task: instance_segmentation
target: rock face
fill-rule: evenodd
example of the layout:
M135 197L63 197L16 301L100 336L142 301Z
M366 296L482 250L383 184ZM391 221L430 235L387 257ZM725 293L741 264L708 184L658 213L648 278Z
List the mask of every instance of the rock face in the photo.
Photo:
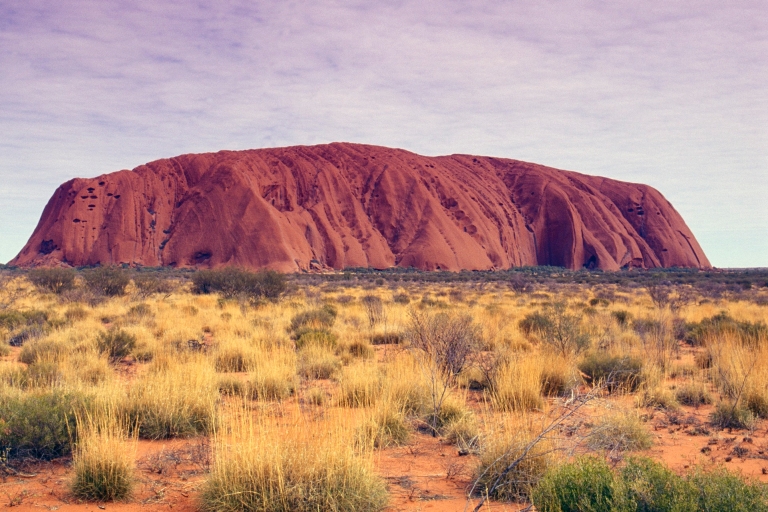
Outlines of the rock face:
M709 261L679 214L660 193L651 187L569 172L514 160L463 155L424 157L402 150L355 144L336 144L184 155L89 179L73 179L60 186L49 201L30 240L11 264L23 266L52 265L62 262L74 265L133 263L147 266L214 267L226 265L292 271L323 267L413 267L426 270L497 269L530 265L554 265L574 269L583 267L613 270L623 267L710 267Z

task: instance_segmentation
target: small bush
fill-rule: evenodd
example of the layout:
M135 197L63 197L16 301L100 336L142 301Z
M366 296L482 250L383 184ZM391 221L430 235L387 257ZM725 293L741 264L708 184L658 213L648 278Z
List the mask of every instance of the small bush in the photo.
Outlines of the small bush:
M712 336L730 333L735 334L748 344L755 345L762 340L768 339L768 327L765 323L759 322L754 323L746 321L740 321L733 319L726 311L722 311L716 315L705 319L698 323L694 323L686 324L684 340L690 344L695 346L702 345L707 337Z
M764 392L759 392L756 390L752 390L747 393L745 397L745 403L748 409L758 418L768 418L768 398Z
M116 266L105 266L86 271L83 274L87 287L95 293L111 297L124 295L127 287L130 282L130 279L127 272Z
M656 387L643 389L637 396L636 400L638 407L649 407L664 410L675 410L679 409L679 404L676 398L676 395L669 390L659 386Z
M41 291L59 294L74 288L75 284L75 270L68 268L41 268L30 270L26 277Z
M82 307L77 305L68 308L64 314L66 320L73 323L77 321L81 321L88 317L88 311Z
M698 496L698 503L696 503L696 510L718 512L768 512L768 496L765 485L758 482L750 482L735 474L729 472L724 468L718 468L708 471L697 468L687 479L697 492Z
M227 267L222 269L210 270L201 270L192 275L193 293L204 294L219 293L225 298L233 298L241 294L252 299L259 299L264 298L272 300L278 299L284 292L286 288L286 283L284 275L270 270L261 270L257 272L253 272L233 267Z
M100 333L97 338L97 348L100 354L105 355L112 364L117 363L129 355L136 345L136 337L133 335L121 329L112 329Z
M30 457L47 460L67 455L71 452L71 432L75 425L75 415L83 412L89 403L88 398L82 394L54 389L45 391L36 391L25 393L5 391L0 392L0 415L4 425L0 432L0 453L7 453L10 458Z
M749 409L737 403L737 404L727 401L721 401L716 405L715 409L710 416L710 422L714 427L723 429L727 428L744 429L750 429L754 427L755 421L755 416Z
M579 370L588 376L594 385L604 383L610 392L620 390L635 391L642 382L641 372L644 365L640 359L629 356L614 356L604 352L593 352L585 357L578 365Z
M230 375L221 375L218 379L218 387L219 391L222 395L245 396L249 395L248 388L248 384L236 376Z

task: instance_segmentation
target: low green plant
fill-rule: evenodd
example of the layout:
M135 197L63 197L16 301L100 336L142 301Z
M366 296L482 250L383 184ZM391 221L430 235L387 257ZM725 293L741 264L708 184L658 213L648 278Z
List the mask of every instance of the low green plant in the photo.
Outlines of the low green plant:
M38 339L24 345L18 357L18 361L29 365L41 361L55 362L60 360L69 350L66 345L60 342L48 339Z
M5 389L0 392L0 417L4 423L4 428L0 430L0 453L5 453L12 458L29 457L46 460L66 455L71 453L76 414L82 413L90 405L90 399L84 394L56 389L31 391L24 393L15 390Z
M571 462L556 466L546 471L532 492L532 502L540 512L610 512L627 510L625 494L605 460L594 457L581 457Z

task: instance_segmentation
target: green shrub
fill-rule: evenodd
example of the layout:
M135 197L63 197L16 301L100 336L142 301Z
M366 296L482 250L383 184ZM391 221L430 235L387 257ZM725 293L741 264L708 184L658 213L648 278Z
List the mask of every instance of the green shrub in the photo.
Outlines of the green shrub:
M647 458L629 458L618 475L626 492L626 502L631 510L635 510L639 512L671 511L678 512L694 512L698 511L696 491L694 486L683 478L677 475L662 464Z
M698 467L686 476L678 476L660 463L646 458L630 458L624 467L613 473L605 460L588 457L581 457L572 462L550 469L533 492L533 503L540 512L598 511L621 512L727 512L768 511L768 496L765 485L747 480L722 468L708 470Z
M27 275L28 279L41 291L46 292L51 292L56 294L60 294L66 291L73 289L75 285L75 270L68 268L40 268L29 271Z
M233 267L227 267L222 269L210 270L202 270L197 272L192 276L193 292L200 294L220 293L223 298L231 298L241 295L254 299L264 298L274 300L280 297L286 289L286 282L283 274L269 270L261 270L257 272L253 272Z
M83 394L55 390L37 391L25 393L7 391L0 393L0 418L4 423L4 428L0 429L0 453L6 452L10 458L29 457L47 460L66 455L71 452L72 433L75 423L75 415L83 412L90 401Z
M124 295L126 288L130 281L130 279L127 272L116 266L106 266L95 268L84 272L83 274L87 287L95 293L111 297Z
M99 352L107 357L112 364L117 363L129 355L136 345L136 337L120 329L112 329L100 333L97 338L97 347Z
M542 512L608 512L629 510L623 490L606 462L602 459L591 457L581 457L572 462L555 467L546 472L532 492L532 500L537 509Z
M699 495L695 510L706 512L768 512L768 496L765 485L758 482L747 481L738 475L728 472L724 467L708 471L697 468L687 479Z
M397 303L398 304L406 305L410 303L410 298L407 294L403 293L401 293L393 296L393 302Z
M578 365L579 370L588 376L594 385L604 383L610 392L620 389L634 392L642 382L641 372L643 364L640 359L628 356L614 356L604 352L594 352L587 355Z
M26 325L26 318L21 312L13 310L9 310L5 311L0 311L0 327L9 330L13 330L23 325Z

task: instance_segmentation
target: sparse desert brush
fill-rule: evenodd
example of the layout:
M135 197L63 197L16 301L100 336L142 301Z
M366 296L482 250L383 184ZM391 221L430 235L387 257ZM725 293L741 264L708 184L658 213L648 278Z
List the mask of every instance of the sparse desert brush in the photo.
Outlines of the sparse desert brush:
M294 394L297 388L296 365L296 357L292 350L281 349L275 349L264 352L264 358L254 367L249 376L249 390L253 398L259 400L283 400Z
M341 369L341 362L334 352L328 348L321 345L312 344L304 347L298 351L297 358L297 370L299 375L306 379L330 379Z
M321 422L308 421L296 410L297 423L288 425L275 423L262 415L255 419L246 409L223 415L214 437L214 463L201 492L200 505L202 510L213 512L265 511L276 512L312 512L322 510L331 510L339 512L371 512L383 509L387 501L386 485L373 471L372 451L355 442L355 428L333 420Z
M127 429L115 411L113 410L95 415L90 414L78 415L77 420L78 439L73 454L73 465L74 475L71 485L72 494L79 499L89 501L103 501L123 500L129 497L135 481L134 473L135 439L128 439Z
M380 395L382 390L381 383L381 375L377 365L368 363L357 363L343 368L338 378L339 382L339 386L336 398L337 404L344 407L369 407L375 404Z
M526 501L530 499L532 491L548 469L554 462L554 444L548 440L542 440L532 446L531 443L535 436L528 425L521 423L517 424L514 419L506 418L491 423L480 445L478 465L475 470L473 489L473 494L486 495L499 500Z
M588 446L594 450L616 453L627 451L642 450L652 447L652 436L637 414L632 411L616 411L604 414L590 433L587 442Z
M515 355L508 360L494 375L491 383L490 396L494 408L500 411L523 411L540 409L545 405L542 396L542 387L544 380L544 361L535 356L523 355Z
M211 365L202 358L185 362L169 363L151 368L132 383L123 407L131 425L138 425L139 438L160 439L176 437L187 437L206 432L211 428L215 410L216 401L219 395L216 375Z

